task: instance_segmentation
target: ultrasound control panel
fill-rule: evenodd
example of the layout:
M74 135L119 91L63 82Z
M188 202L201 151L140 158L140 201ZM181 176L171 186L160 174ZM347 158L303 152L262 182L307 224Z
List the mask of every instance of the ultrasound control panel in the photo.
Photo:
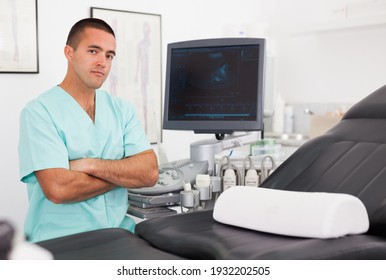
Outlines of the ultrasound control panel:
M156 185L152 187L141 188L135 189L130 189L129 193L139 194L146 195L157 195L179 191L183 189L185 183L189 183L193 184L195 180L197 174L206 174L208 171L208 161L201 161L193 162L189 160L181 160L168 163L160 166L159 173L159 177L158 181Z

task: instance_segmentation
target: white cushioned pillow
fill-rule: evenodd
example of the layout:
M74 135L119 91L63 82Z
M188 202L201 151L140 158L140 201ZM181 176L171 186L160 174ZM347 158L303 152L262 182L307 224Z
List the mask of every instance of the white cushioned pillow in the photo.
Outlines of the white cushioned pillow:
M311 238L335 238L350 234L359 234L367 232L369 227L369 221L366 209L362 202L356 197L348 194L311 192L300 192L252 187L236 186L224 191L219 197L215 205L213 213L213 218L219 222L231 225L264 232L292 236Z

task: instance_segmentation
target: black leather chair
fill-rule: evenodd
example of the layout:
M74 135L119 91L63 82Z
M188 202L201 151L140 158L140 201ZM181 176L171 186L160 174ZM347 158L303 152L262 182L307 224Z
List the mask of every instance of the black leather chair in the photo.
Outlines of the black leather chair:
M92 231L56 238L35 243L49 251L53 254L54 259L61 260L146 260L170 260L183 259L181 257L164 252L153 247L143 239L126 230L118 228L111 228Z
M327 239L298 238L260 232L222 224L213 220L212 211L202 211L163 217L145 221L137 225L135 235L120 229L107 229L58 238L37 243L52 252L57 259L236 259L244 260L249 259L386 259L386 85L361 101L350 109L339 123L325 134L309 141L300 148L269 177L260 187L293 191L346 193L358 197L364 204L367 210L370 222L370 229L366 234L345 236L341 238ZM251 219L260 213L251 213Z
M386 85L352 107L338 124L322 136L312 139L300 148L273 173L260 187L293 191L345 193L358 197L364 204L367 210L370 222L370 228L367 234L347 236L335 239L315 239L290 237L259 232L218 223L212 217L212 210L178 215L149 220L139 224L136 229L137 235L159 249L185 258L196 259L386 259ZM260 213L251 213L251 219Z

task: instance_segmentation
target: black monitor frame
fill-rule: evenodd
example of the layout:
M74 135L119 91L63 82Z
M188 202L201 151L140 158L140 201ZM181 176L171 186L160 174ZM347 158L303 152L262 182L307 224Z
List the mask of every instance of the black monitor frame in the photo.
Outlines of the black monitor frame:
M194 40L172 43L168 44L167 53L167 65L166 72L165 95L163 129L180 130L191 130L197 133L213 133L217 135L230 134L236 131L263 131L263 105L264 83L265 61L265 55L266 43L265 39L257 38L221 38L217 39ZM237 46L250 46L252 45L259 45L258 63L257 91L253 93L257 95L256 120L239 120L235 121L231 120L169 120L170 90L170 85L172 62L172 50L208 47Z

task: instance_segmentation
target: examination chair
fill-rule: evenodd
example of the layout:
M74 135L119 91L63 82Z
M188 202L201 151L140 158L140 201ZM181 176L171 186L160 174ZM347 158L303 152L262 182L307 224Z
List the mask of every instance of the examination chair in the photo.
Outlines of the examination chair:
M365 233L347 235L337 238L307 238L264 232L218 222L213 216L213 211L208 210L179 214L146 220L137 225L135 235L118 229L108 229L79 234L40 242L38 244L52 252L56 259L195 259L318 259L386 259L386 85L358 103L350 109L339 123L322 136L312 139L302 146L283 163L256 189L314 193L325 193L348 194L363 203L369 227ZM259 213L245 213L252 222ZM304 213L311 211L305 207ZM231 209L236 212L244 209Z
M183 259L182 257L164 252L153 247L149 243L130 232L120 228L108 228L75 234L39 242L36 244L46 249L52 253L54 259L61 260L172 260Z
M373 93L352 107L338 124L323 135L308 141L273 172L263 183L260 188L274 189L301 192L320 192L349 194L362 201L368 215L369 229L366 233L326 239L312 238L304 238L261 232L218 222L213 217L213 211L200 211L148 220L139 224L136 228L136 234L160 250L189 259L386 259L386 85ZM260 213L245 213L251 221ZM232 209L237 212L243 209ZM310 209L303 209L304 213Z

